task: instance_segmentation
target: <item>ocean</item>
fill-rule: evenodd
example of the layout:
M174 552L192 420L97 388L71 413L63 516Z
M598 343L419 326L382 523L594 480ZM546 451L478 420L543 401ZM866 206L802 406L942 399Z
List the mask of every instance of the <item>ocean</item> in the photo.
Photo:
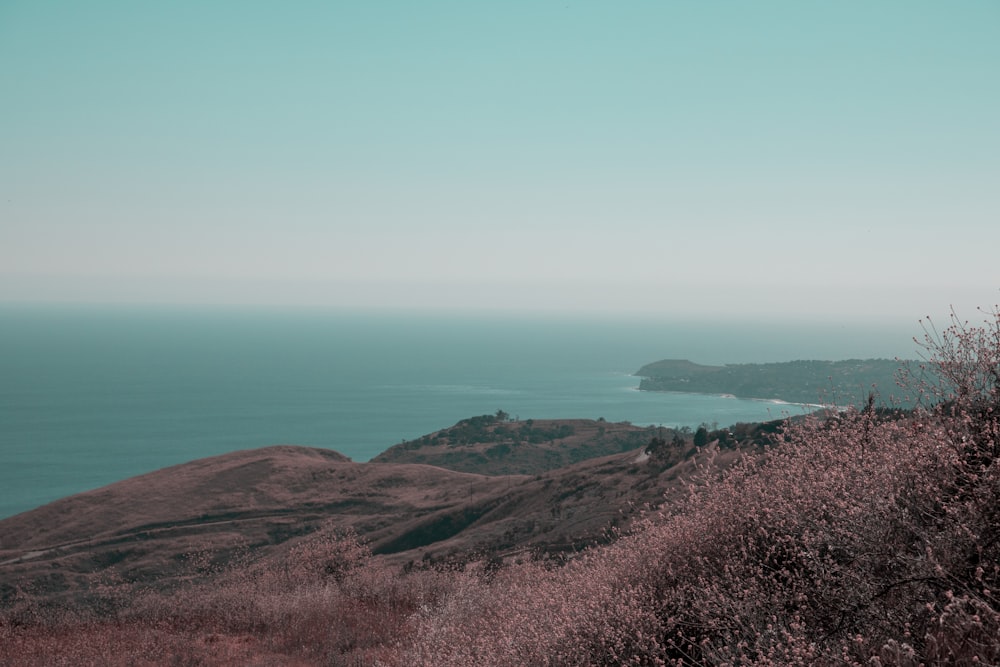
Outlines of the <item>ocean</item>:
M533 316L347 312L275 309L24 305L0 305L0 519L63 497L173 464L236 450L279 444L295 444L334 449L358 461L365 461L394 444L438 430L469 416L505 411L519 418L600 418L643 425L690 426L768 420L806 411L800 406L714 396L638 392L635 372L643 364L665 358L684 358L707 364L908 356L913 353L912 329L811 323L689 322L620 317L586 319Z

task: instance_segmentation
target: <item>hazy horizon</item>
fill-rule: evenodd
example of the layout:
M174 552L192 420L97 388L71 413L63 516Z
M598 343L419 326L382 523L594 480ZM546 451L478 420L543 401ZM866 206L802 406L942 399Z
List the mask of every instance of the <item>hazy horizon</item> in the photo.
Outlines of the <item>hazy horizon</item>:
M986 2L712 3L298 3L294 5L11 2L0 7L0 303L230 305L431 312L548 314L557 316L914 323L923 316L946 317L951 306L968 319L999 302L1000 194L1000 5Z

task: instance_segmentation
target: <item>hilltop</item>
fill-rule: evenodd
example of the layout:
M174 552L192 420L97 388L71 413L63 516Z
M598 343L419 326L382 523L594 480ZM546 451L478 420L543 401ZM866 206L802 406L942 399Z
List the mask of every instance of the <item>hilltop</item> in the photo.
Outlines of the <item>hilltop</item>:
M464 419L450 427L391 447L371 460L380 463L425 463L460 471L494 475L533 474L566 466L588 459L632 450L644 446L654 437L671 437L675 432L659 427L639 427L626 422L611 423L604 420L568 419L544 419L512 420L501 410L495 415L483 415Z

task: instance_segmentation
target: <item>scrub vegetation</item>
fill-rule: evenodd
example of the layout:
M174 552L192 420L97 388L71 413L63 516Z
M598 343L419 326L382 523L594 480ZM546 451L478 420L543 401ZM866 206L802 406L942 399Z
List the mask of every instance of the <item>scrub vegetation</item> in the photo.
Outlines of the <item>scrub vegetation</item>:
M376 463L424 463L458 471L492 475L535 474L564 467L585 460L625 452L643 447L650 439L674 431L660 427L639 427L626 422L609 423L605 420L567 419L512 419L500 409L496 415L482 415L462 420L453 426L408 442L393 446L372 459Z
M266 560L239 559L213 566L210 553L190 556L189 568L219 568L210 584L199 578L161 590L110 580L85 603L56 609L38 604L31 591L20 591L0 619L0 665L622 665L840 665L999 664L1000 653L1000 313L994 310L980 327L956 320L940 333L928 323L923 342L927 360L903 367L901 384L915 410L878 410L873 397L861 407L785 422L762 451L723 469L703 460L685 495L650 512L616 540L571 558L470 556L466 562L411 567L403 574L371 554L355 536L330 527ZM652 459L670 454L672 440L663 439L652 448Z

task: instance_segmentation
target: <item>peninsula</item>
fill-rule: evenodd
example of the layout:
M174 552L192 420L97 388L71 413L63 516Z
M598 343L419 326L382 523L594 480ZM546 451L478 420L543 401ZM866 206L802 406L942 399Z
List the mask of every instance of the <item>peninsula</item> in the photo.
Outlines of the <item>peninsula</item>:
M890 398L899 395L896 380L897 373L903 361L886 359L856 359L837 361L803 360L777 363L745 364L729 364L722 366L701 365L687 360L667 359L645 365L633 374L642 378L639 389L645 391L664 391L730 395L741 398L785 401L792 403L827 405L864 405L870 392L874 392L881 402L890 403Z

